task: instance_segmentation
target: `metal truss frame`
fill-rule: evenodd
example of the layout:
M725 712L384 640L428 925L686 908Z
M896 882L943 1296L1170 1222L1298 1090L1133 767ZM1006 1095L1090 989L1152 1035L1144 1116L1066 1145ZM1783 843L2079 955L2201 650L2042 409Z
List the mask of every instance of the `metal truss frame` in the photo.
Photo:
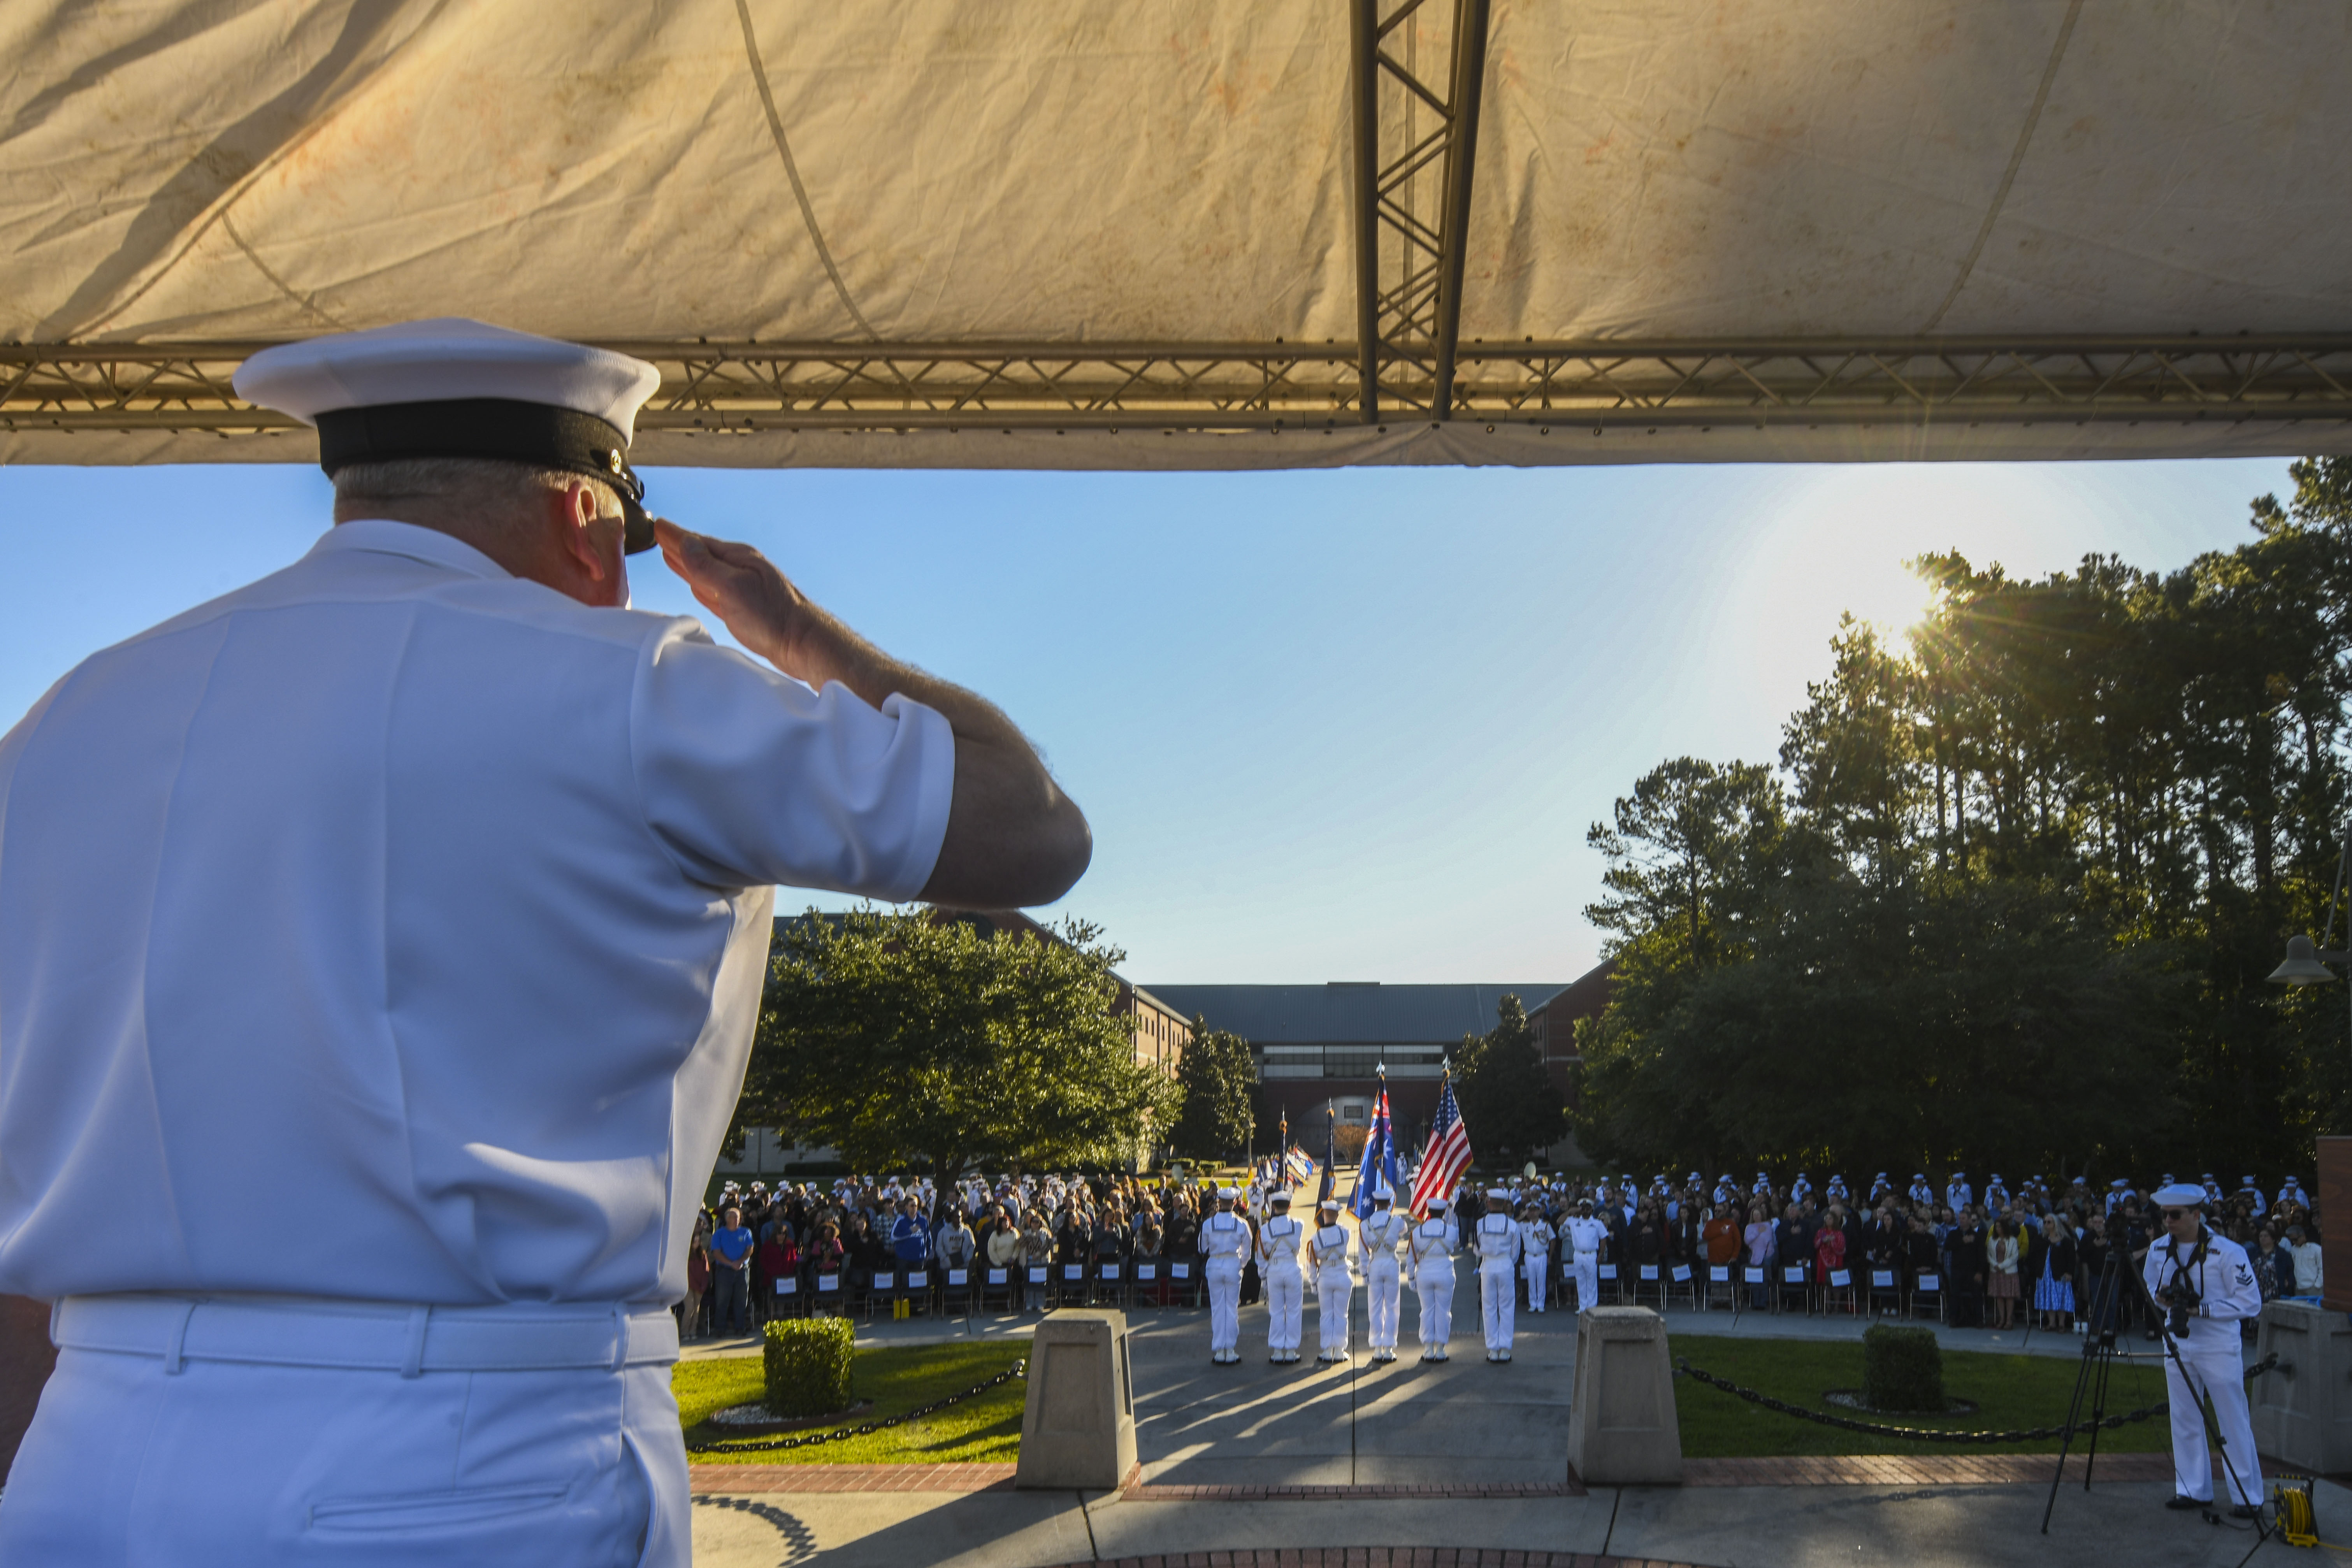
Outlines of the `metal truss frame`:
M2352 336L2285 335L2216 338L1933 339L1460 343L1451 410L1457 419L1549 429L1990 424L2187 420L2352 421ZM665 343L620 341L610 345L656 363L663 384L637 419L640 431L879 430L1016 428L1216 431L1329 428L1365 418L1360 344ZM0 431L183 431L242 437L296 428L290 419L243 404L229 386L235 367L262 342L194 344L0 346ZM1381 427L1436 420L1430 406L1389 405L1370 412Z
M1353 208L1358 296L1359 421L1376 424L1384 412L1415 410L1443 421L1454 412L1462 288L1489 20L1489 0L1454 0L1450 24L1442 29L1423 24L1438 7L1425 0L1351 0L1351 115L1353 129Z

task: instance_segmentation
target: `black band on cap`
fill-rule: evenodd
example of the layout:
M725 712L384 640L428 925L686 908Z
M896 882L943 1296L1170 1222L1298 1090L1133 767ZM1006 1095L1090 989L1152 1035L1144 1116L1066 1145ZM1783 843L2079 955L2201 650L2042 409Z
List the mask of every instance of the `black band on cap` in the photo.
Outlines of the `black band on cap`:
M650 518L643 509L644 484L628 464L622 432L604 419L572 409L511 399L460 399L373 405L325 412L317 417L321 468L331 478L352 464L437 458L467 458L514 462L596 478L617 491L625 519L625 551L636 554L655 543Z

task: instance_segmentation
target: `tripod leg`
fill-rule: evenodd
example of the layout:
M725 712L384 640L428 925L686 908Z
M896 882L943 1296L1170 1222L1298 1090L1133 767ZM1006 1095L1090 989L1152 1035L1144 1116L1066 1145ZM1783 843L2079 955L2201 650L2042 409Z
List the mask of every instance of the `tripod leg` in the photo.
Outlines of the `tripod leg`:
M2058 1489L2063 1482L2064 1467L2085 1393L2093 1376L2094 1344L2086 1343L2083 1359L2078 1369L2077 1383L2071 1397L2062 1436L2062 1444L2057 1459L2041 1531L2047 1535Z

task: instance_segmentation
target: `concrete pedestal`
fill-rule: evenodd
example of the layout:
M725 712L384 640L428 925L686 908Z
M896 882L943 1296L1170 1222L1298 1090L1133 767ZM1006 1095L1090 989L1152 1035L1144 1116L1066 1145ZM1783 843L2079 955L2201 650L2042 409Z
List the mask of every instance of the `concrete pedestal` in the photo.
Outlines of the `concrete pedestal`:
M2255 1352L2257 1360L2274 1352L2293 1371L2268 1373L2252 1384L2253 1429L2258 1451L2310 1474L2339 1474L2352 1469L2352 1325L2344 1312L2288 1301L2273 1301L2262 1312Z
M1568 1458L1580 1478L1589 1485L1681 1484L1682 1458L1666 1330L1660 1313L1645 1307L1594 1307L1579 1314Z
M1137 1465L1137 1450L1128 1331L1123 1312L1111 1310L1065 1310L1049 1314L1037 1326L1030 1352L1021 1447L1014 1484L1019 1489L1118 1489Z

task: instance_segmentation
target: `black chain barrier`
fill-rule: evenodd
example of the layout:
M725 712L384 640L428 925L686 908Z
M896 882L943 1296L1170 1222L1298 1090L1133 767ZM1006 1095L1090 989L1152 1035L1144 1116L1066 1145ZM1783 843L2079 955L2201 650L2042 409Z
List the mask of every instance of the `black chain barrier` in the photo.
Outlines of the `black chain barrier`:
M2168 1413L2168 1400L2095 1421L2025 1429L1941 1429L1896 1426L1867 1422L1804 1408L1718 1377L1691 1365L1685 1358L1675 1358L1676 1375L1684 1375L1772 1411L1842 1430L1886 1438L1959 1444L2013 1443L2070 1437L2094 1430L2112 1429ZM2275 1352L2245 1372L2247 1381L2274 1369L2280 1363Z
M1010 1381L1025 1376L1025 1357L1003 1373L971 1389L880 1420L819 1433L782 1435L761 1437L708 1437L688 1441L685 1446L688 1453L734 1453L772 1451L814 1446L877 1433L977 1397Z

